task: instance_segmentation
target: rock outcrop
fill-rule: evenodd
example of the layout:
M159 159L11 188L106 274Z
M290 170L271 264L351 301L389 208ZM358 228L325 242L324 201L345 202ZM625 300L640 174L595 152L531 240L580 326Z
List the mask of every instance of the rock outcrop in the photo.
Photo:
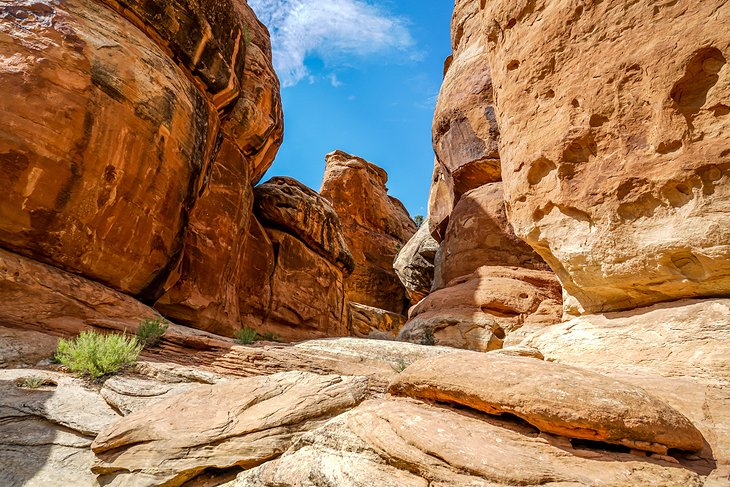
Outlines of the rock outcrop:
M251 220L244 255L238 297L243 324L264 333L268 332L289 340L349 335L348 309L346 304L344 279L352 272L354 265L338 216L325 198L293 179L277 177L257 187L255 191L254 216Z
M439 246L431 234L428 221L424 221L416 233L403 247L396 256L393 265L396 274L404 286L411 305L415 305L429 294L434 280L434 268L436 256Z
M0 52L7 61L0 66L0 85L4 93L1 103L0 157L3 167L0 183L6 190L0 202L0 248L51 265L157 306L166 316L191 326L229 335L241 326L237 289L253 197L251 187L271 163L282 138L282 117L278 81L273 71L268 33L245 2L196 1L171 5L162 1L96 2L77 0L62 3L24 0L0 7Z
M122 419L100 433L91 446L98 460L92 469L104 485L124 485L132 481L135 485L179 485L199 475L208 468L223 469L234 467L251 468L276 456L290 445L296 436L331 417L358 404L363 399L366 389L365 378L314 375L298 372L283 374L231 381L209 386L200 386L159 402ZM197 414L204 407L207 414Z
M355 262L355 270L345 281L347 300L403 315L407 308L405 291L393 268L393 260L400 249L416 233L416 226L401 202L387 194L387 175L384 170L362 159L339 151L327 155L325 172L320 192L332 205L342 221L346 240Z
M569 297L565 310L576 313L629 309L677 299L728 295L730 291L730 221L728 184L730 128L730 69L726 63L730 55L725 21L730 15L730 5L722 0L709 0L688 9L683 2L655 5L609 1L576 6L569 1L532 3L528 9L518 2L494 1L486 3L478 31L486 39L497 98L497 119L501 129L500 147L507 204L515 232L541 254L558 275Z
M573 367L528 358L470 352L462 352L423 360L412 364L390 384L389 393L464 406L493 415L512 414L526 421L541 431L572 438L624 445L630 448L666 454L670 448L688 451L700 451L705 443L702 435L684 416L639 388L592 372Z
M485 486L595 485L609 487L665 485L681 487L702 485L703 478L693 471L665 462L641 458L634 455L604 451L590 451L559 443L552 438L524 425L467 414L462 411L403 401L389 400L366 401L355 409L334 419L321 428L305 435L280 458L239 475L235 481L225 485L233 487L277 487L281 485L311 485L316 478L318 485L344 485L362 487Z
M483 266L471 274L452 281L449 286L433 293L411 309L408 322L399 334L399 339L416 343L435 344L480 351L488 351L501 348L505 337L527 324L548 325L559 322L561 313L560 296L560 285L552 272L500 266Z

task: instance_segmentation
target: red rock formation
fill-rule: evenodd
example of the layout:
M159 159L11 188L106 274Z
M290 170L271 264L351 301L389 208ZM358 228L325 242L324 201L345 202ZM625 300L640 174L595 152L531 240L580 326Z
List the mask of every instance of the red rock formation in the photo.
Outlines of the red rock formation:
M334 207L342 222L346 239L355 262L355 270L345 281L348 300L400 314L404 313L407 303L405 292L393 269L393 261L400 248L415 234L416 226L401 202L387 194L387 175L384 170L362 159L339 151L327 155L325 172L320 192Z
M557 273L569 297L565 310L575 313L627 309L680 298L727 295L730 291L730 222L728 182L730 175L730 76L727 26L730 4L723 0L708 0L688 5L684 2L651 5L610 1L579 5L569 1L536 1L526 10L520 2L491 1L486 4L481 24L490 58L498 102L497 118L502 129L501 150L506 197L514 230L543 256Z
M272 68L268 33L245 2L197 0L178 2L127 0L50 2L24 0L0 7L0 53L10 62L0 64L0 157L3 167L0 183L7 190L0 202L0 247L86 277L153 304L169 318L204 329L230 335L241 326L238 286L252 203L252 187L271 163L282 138L282 116L278 81Z
M345 336L350 333L344 291L344 278L352 270L353 260L346 244L339 218L329 203L317 193L291 178L274 178L255 189L255 218L251 219L246 249L244 253L238 295L243 324L257 329L259 333L270 332L288 340L334 336Z

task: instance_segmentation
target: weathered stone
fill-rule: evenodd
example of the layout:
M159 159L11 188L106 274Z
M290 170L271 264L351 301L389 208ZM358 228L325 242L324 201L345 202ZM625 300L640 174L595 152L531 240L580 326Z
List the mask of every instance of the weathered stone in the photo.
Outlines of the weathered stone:
M295 236L316 252L347 273L351 273L354 268L354 263L343 234L339 216L325 198L296 180L286 177L275 177L255 189L255 212L260 222L268 226L282 230Z
M403 247L396 256L393 265L395 272L403 285L410 300L411 305L415 305L429 294L433 283L434 275L434 263L439 246L431 235L427 219L422 224L416 233Z
M134 331L142 319L159 316L155 311L130 297L95 282L4 250L0 249L0 324L31 330L47 332L56 335L71 335L93 326Z
M490 414L513 414L545 432L575 438L624 445L630 448L665 454L669 448L695 452L703 448L704 440L702 435L685 416L639 388L584 369L523 357L467 352L457 353L423 360L412 364L390 384L389 393L461 405Z
M175 60L207 91L217 107L221 108L238 97L242 81L239 77L244 68L250 32L250 26L242 17L244 12L254 15L245 3L240 4L232 0L137 0L102 0L109 6L115 9L129 21L141 29L162 47L170 50Z
M501 153L506 198L513 229L543 256L557 273L569 297L565 310L574 313L622 310L684 298L727 295L730 291L730 198L728 179L730 131L728 99L730 91L729 49L725 19L730 15L730 5L723 0L702 1L690 8L683 2L650 6L613 0L580 5L566 0L554 2L538 1L525 10L523 3L500 0L486 3L481 24L487 35L501 131Z
M528 326L508 338L508 342L521 340L525 345L539 348L548 360L584 367L638 386L669 404L691 420L707 440L705 447L692 462L693 466L710 474L705 486L723 486L730 476L730 360L725 352L730 344L730 299L711 300L686 300L628 311L583 316L564 323L545 328Z
M186 325L231 337L241 326L239 304L238 285L253 199L253 195L249 180L249 164L242 154L227 138L223 138L207 182L193 207L185 236L182 259L177 269L173 271L168 281L173 284L155 304L155 308L168 317Z
M262 324L270 309L272 296L271 279L276 265L273 245L264 228L255 216L251 216L246 237L246 244L244 249L238 286L239 302L242 325L258 329Z
M432 293L411 309L408 322L399 335L399 339L419 343L433 342L442 345L481 351L487 351L501 348L503 338L526 324L547 325L559 322L562 314L560 285L552 272L518 268L514 267L484 266L470 275L452 281L450 286Z
M30 369L14 370L0 370L0 485L46 486L51 485L94 485L94 478L89 469L93 461L93 455L89 448L94 436L119 417L98 394L84 387L83 381L54 372ZM45 379L46 384L34 389L23 387L24 381L29 378Z
M554 445L527 426L462 412L399 400L376 400L365 402L355 409L336 418L317 430L307 433L280 458L240 474L236 480L226 485L232 487L276 487L280 486L343 485L358 487L441 487L462 486L485 487L508 485L538 486L589 485L608 487L643 486L700 487L704 478L690 470L669 463L622 453L574 448L569 445Z
M433 143L438 163L451 176L447 181L449 194L456 203L468 191L485 184L501 180L501 173L498 142L499 134L493 102L492 81L488 65L486 40L481 25L480 4L470 0L456 2L451 28L453 53L448 61L443 82L437 101L433 123Z
M450 213L453 209L456 202L453 193L451 189L453 184L451 175L435 160L428 202L428 215L426 219L429 229L433 238L439 243L443 240L448 225Z
M448 227L437 255L433 290L444 288L453 280L459 277L471 274L482 266L509 266L545 271L551 270L540 256L528 245L515 236L505 214L502 190L502 183L491 183L472 190L463 195L450 215Z
M0 186L5 189L0 205L0 242L4 247L94 279L131 294L155 294L157 279L162 278L179 250L187 214L210 157L218 117L203 96L154 42L111 10L88 0L62 2L20 0L0 5L1 52L7 61L0 65L1 116L0 141Z
M244 2L234 2L241 12L244 21L247 43L245 52L246 56L240 97L230 114L222 124L222 130L235 141L249 162L251 183L256 184L272 164L283 139L284 125L278 78L273 67L269 33Z
M21 367L31 367L36 365L42 361L50 358L56 350L57 342L57 338L35 331L17 328L8 328L0 326L0 369L4 368ZM0 316L0 324L4 321ZM0 291L2 288L2 284L0 284Z
M358 404L364 397L366 382L365 378L316 375L298 372L238 380L208 386L200 386L159 402L124 418L97 436L92 447L99 460L92 469L106 485L179 485L203 472L207 468L252 467L278 456L304 431L320 424L327 419Z
M405 323L405 317L399 314L394 313L353 302L349 302L348 305L350 335L363 338L368 337L373 333L381 332L390 337L395 338Z
M416 227L401 202L387 194L387 175L384 170L362 159L338 150L327 155L325 172L320 193L331 202L342 223L347 243L355 262L355 270L345 281L348 300L397 313L403 314L406 307L405 291L393 269L393 261L398 251L416 232Z

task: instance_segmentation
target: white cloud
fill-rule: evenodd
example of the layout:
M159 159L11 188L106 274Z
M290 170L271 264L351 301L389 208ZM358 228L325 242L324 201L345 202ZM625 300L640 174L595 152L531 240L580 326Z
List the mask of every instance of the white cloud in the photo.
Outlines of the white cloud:
M249 0L249 4L271 32L275 67L284 86L291 86L310 76L304 60L309 56L317 56L330 65L347 56L362 57L396 51L407 51L414 43L404 20L388 13L382 9L363 0ZM336 87L336 78L330 78L331 83Z
M332 73L328 77L332 86L336 88L342 86L342 82L338 79L336 74Z

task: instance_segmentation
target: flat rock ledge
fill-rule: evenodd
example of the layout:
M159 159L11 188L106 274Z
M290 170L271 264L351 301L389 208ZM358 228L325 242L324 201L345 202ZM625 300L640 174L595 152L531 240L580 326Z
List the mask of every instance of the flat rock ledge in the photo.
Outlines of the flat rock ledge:
M664 454L670 449L697 451L702 449L704 442L703 436L685 416L640 388L584 369L522 357L470 352L460 352L421 360L412 364L390 383L389 392L394 395L459 405L493 415L511 414L520 418L544 432L571 438L621 445L634 449Z

